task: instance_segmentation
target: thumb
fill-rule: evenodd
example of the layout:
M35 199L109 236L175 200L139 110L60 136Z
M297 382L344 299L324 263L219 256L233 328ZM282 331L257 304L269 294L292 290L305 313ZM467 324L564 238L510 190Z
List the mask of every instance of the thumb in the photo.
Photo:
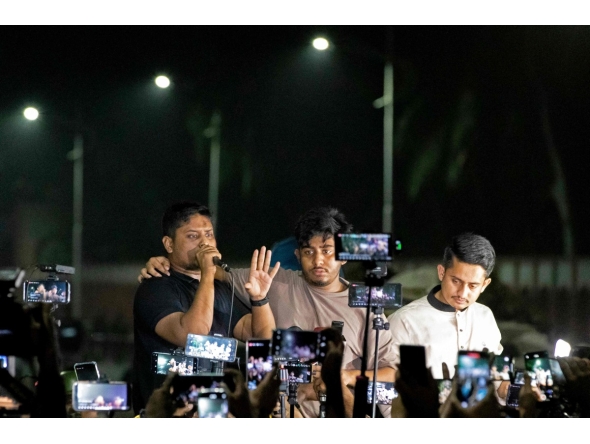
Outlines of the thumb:
M252 284L248 282L249 283L246 283L244 287L247 289L251 289L252 288Z

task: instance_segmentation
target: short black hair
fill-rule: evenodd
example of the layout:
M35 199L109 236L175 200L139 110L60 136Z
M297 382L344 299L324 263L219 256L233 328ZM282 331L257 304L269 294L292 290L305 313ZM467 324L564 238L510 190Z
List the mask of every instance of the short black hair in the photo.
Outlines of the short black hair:
M166 209L162 218L162 228L163 236L168 236L173 238L177 229L188 222L193 215L198 214L207 217L211 220L212 216L210 210L204 205L197 202L189 201L182 201L171 205Z
M303 214L298 220L295 226L295 235L299 248L308 246L311 239L316 236L322 236L323 242L339 233L348 233L352 231L352 225L346 221L345 215L335 208L331 207L319 207L310 210Z
M453 237L451 243L445 248L443 258L443 265L446 269L452 266L454 257L462 262L474 265L480 265L486 271L486 277L489 277L493 270L495 265L495 251L489 240L482 236L467 232Z

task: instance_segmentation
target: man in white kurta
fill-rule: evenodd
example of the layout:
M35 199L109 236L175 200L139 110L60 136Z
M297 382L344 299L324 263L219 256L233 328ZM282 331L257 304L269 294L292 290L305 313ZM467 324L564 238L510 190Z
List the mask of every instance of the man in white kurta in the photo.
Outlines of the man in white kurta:
M500 343L501 335L492 312L488 307L476 302L491 281L490 275L495 263L495 252L488 240L481 236L469 233L454 237L450 245L446 247L443 258L443 263L438 265L437 270L441 285L433 288L428 295L412 302L393 313L388 319L393 337L393 349L396 365L399 363L399 344L424 345L426 353L426 363L435 379L442 379L442 362L447 364L452 378L459 350L473 350L480 351L487 349L490 353L501 354L503 349Z

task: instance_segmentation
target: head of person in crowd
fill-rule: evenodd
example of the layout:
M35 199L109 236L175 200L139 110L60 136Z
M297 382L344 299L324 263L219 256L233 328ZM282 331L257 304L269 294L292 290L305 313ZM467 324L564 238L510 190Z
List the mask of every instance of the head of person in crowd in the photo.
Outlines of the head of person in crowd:
M200 244L206 244L213 247L217 247L209 209L204 205L196 202L184 201L172 205L166 209L162 219L162 227L163 235L162 242L172 266L180 271L199 271L199 266L195 259L195 253Z
M348 233L352 231L352 226L341 212L331 207L320 207L308 211L300 217L295 226L295 235L298 245L295 254L301 265L302 273L305 279L310 285L330 290L330 286L339 285L339 278L340 270L345 261L336 261L335 244L334 236L338 233Z
M441 290L436 296L442 302L451 306L457 310L463 310L475 303L481 294L491 282L490 274L492 273L495 263L495 251L490 242L482 236L471 233L464 233L454 237L451 242L445 249L442 262L437 268L439 278L441 282Z

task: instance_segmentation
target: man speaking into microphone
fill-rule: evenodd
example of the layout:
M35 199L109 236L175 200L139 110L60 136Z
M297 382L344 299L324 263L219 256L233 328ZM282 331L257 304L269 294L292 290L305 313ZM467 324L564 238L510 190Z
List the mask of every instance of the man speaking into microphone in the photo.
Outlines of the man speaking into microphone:
M134 408L137 413L144 408L151 393L159 384L152 371L152 352L170 353L177 348L185 346L188 334L211 335L217 334L245 341L251 338L270 338L275 327L275 321L269 305L259 301L264 300L280 264L269 271L271 254L265 247L254 251L247 283L243 287L249 296L251 308L233 294L231 282L224 282L214 279L218 266L229 272L229 267L221 261L221 255L218 251L209 209L205 206L195 202L179 202L167 208L162 219L163 243L170 265L170 274L160 279L144 280L137 289L134 301Z

